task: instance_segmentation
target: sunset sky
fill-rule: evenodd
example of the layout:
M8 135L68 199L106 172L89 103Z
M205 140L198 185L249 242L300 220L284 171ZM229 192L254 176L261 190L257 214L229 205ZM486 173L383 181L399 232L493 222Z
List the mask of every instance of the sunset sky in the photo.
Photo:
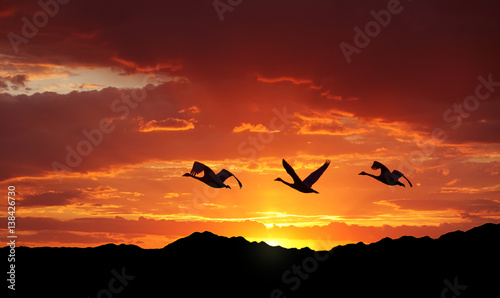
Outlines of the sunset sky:
M338 1L229 0L176 1L43 1L0 1L0 189L4 190L0 232L7 233L7 186L15 185L18 245L30 246L95 246L111 242L135 244L145 248L159 248L199 230L226 236L242 236L250 240L289 247L329 249L334 245L408 235L437 237L447 232L500 221L500 1L432 1L428 0ZM281 165L284 157L303 179L330 158L332 164L314 186L319 194L303 194L273 180L278 177L293 181ZM190 171L194 160L206 164L216 172L224 168L235 174L244 186L240 189L233 177L225 181L232 189L214 189L182 174ZM374 159L407 175L414 187L387 186L367 176L357 175L362 171L377 175L370 167Z

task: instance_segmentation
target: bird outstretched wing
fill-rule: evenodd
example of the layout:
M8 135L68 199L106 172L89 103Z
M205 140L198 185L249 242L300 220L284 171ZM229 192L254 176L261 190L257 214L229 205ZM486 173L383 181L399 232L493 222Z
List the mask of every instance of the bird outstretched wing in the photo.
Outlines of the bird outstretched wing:
M409 184L410 186L411 188L412 186L412 184L411 183L405 175L400 172L396 170L393 170L392 175L396 181L401 177L405 178Z
M374 170L379 169L381 169L381 175L385 175L386 173L390 173L390 172L387 167L380 163L381 162L375 161L374 162L371 168Z
M205 165L199 162L195 161L193 165L192 169L190 173L192 174L190 175L196 175L203 171L203 172L207 170L207 169L211 171L211 169Z
M216 175L221 181L222 182L223 182L228 178L232 176L236 179L238 183L240 188L242 188L242 184L237 177L230 172L224 169L223 169Z
M308 176L303 182L304 184L310 188L320 177L328 167L329 166L331 162L330 160L326 160L324 164L319 168Z
M303 182L302 181L295 172L293 168L283 159L282 162L283 166L288 174L293 178L294 182L299 184Z
M202 177L210 177L211 180L217 183L217 180L218 178L211 168L199 162L195 161L193 165L193 167L190 173L191 173L191 175L195 176L203 171L204 172L204 176Z

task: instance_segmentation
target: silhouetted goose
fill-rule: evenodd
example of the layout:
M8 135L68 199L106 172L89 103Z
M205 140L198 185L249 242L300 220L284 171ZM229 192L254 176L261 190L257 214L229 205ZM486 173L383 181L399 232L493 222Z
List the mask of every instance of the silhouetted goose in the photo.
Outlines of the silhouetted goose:
M282 163L288 174L293 178L294 182L293 184L288 182L284 181L280 178L275 179L275 181L280 181L289 186L301 192L306 193L319 193L312 189L312 185L318 180L323 173L328 167L330 163L330 160L326 160L326 162L318 169L312 173L305 179L302 181L295 172L293 168L283 159Z
M358 175L367 175L372 177L388 185L397 185L405 187L406 186L402 183L398 181L400 177L404 177L408 182L411 188L413 186L412 185L410 181L400 172L396 170L395 169L392 173L382 164L380 162L374 161L374 162L371 168L374 170L381 169L381 174L378 176L372 175L367 173L363 171Z
M199 162L195 161L192 169L190 173L186 173L182 176L189 176L201 181L206 184L214 188L230 188L230 186L223 183L228 178L232 176L236 179L241 189L242 185L241 182L231 173L223 168L217 175L207 166ZM196 175L203 171L205 176L201 177L197 177Z

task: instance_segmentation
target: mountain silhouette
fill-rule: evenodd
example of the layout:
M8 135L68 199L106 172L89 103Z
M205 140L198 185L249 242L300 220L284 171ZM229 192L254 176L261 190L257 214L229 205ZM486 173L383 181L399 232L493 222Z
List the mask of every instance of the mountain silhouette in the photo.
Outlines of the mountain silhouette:
M298 249L287 249L280 247L272 247L263 242L250 242L241 237L223 237L207 232L196 232L159 249L143 249L133 245L122 245L108 244L92 248L54 248L50 247L32 248L22 247L16 248L16 297L237 297L461 297L459 298L500 296L500 224L486 224L464 232L458 231L449 233L437 238L404 236L398 239L385 238L375 243L369 244L358 243L335 247L328 251L314 251L308 248ZM6 257L10 248L4 247L1 253Z

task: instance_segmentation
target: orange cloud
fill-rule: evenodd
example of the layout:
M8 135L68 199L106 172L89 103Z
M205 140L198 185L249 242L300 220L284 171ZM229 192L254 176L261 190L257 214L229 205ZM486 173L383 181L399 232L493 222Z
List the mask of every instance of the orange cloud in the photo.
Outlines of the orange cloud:
M346 113L339 113L335 110L332 110L325 113L310 113L307 115L303 113L297 113L296 117L301 120L299 122L300 128L297 134L312 135L334 135L345 136L361 134L368 132L366 128L355 125L359 122L352 114Z
M245 131L256 132L270 132L268 128L261 124L253 125L249 123L241 123L240 125L233 128L233 132L241 132Z
M298 79L291 77L284 77L270 78L266 78L258 74L257 76L257 80L261 82L270 83L286 82L290 82L296 85L307 84L312 84L312 81L307 79Z
M332 95L330 90L325 90L327 91L324 91L320 93L321 97L326 97L328 99L338 100L338 101L342 100L342 96L336 95Z
M175 118L169 118L161 120L153 120L140 124L139 132L165 131L177 131L190 130L195 128L194 122L197 122L193 119L188 120Z
M453 186L444 187L441 189L441 193L455 193L474 194L487 193L491 192L500 193L500 184L495 185L482 187L451 187ZM446 184L448 185L452 185L455 183L450 183L452 184Z
M190 107L186 110L187 109L182 109L177 112L179 113L188 113L186 112L194 114L200 113L200 109L196 106L192 106Z
M71 84L68 86L73 87L77 87L78 89L91 88L101 88L104 86L96 84L82 83L84 84L77 84L79 85Z

